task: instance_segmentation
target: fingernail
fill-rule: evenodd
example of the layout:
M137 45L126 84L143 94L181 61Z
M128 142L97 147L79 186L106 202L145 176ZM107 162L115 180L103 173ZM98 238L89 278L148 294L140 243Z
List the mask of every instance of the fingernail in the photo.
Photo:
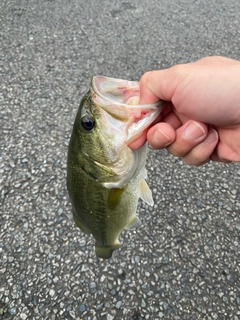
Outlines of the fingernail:
M198 123L194 121L192 121L186 128L184 134L184 135L186 139L192 141L196 140L205 135L206 132L205 131L203 127Z
M160 129L157 129L154 133L154 134L153 138L155 143L157 144L162 143L160 144L168 145L171 141L168 135Z
M207 137L204 141L204 143L212 143L216 141L217 139L218 141L218 134L216 130L214 129L209 129L209 132Z

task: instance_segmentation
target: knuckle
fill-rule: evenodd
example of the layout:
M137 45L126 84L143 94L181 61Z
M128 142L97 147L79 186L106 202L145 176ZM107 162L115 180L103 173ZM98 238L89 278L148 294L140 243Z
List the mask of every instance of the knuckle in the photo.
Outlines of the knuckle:
M151 71L148 71L142 75L140 79L140 86L144 86L148 81L149 76L151 75Z
M211 152L207 152L207 153L202 152L201 148L198 148L194 149L188 154L184 157L183 156L183 161L188 164L191 165L195 166L199 166L205 163L209 162L210 158Z
M180 146L176 145L174 143L172 144L166 148L168 152L174 156L180 157L184 157L188 152L189 151L187 147L184 148L184 146Z
M201 161L194 159L187 159L183 158L183 160L186 164L197 167L202 165L208 162L209 162L210 159L209 158Z

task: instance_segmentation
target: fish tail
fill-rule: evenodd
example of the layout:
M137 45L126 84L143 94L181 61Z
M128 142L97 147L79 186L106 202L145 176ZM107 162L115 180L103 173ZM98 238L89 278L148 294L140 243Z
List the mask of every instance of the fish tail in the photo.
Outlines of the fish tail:
M117 241L114 245L108 246L103 246L96 244L95 249L96 255L100 258L104 259L108 259L112 257L112 255L113 251L121 247L120 243L118 242Z

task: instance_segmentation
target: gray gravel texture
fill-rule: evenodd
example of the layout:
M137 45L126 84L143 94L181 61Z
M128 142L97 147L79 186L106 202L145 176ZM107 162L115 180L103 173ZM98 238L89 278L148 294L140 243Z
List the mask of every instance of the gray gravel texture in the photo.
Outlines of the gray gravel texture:
M122 249L115 252L112 259L102 262L95 257L92 237L82 234L72 221L70 204L66 188L66 160L68 143L74 119L80 100L88 89L91 76L96 74L136 80L147 70L165 68L177 63L193 61L207 55L223 55L240 60L240 0L177 0L138 0L87 0L40 0L0 0L0 55L1 67L0 110L0 280L0 319L85 319L131 319L135 320L148 319L240 319L240 215L240 164L223 164L211 163L198 168L190 167L163 151L150 150L147 165L150 186L153 191L155 203L153 208L139 202L139 212L143 225L135 231L124 231L121 237Z

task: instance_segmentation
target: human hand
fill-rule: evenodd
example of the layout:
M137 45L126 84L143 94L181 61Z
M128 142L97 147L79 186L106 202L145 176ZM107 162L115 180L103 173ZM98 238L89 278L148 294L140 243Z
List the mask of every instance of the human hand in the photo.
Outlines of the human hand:
M136 149L143 145L147 139L151 146L156 149L166 148L168 152L183 159L187 163L191 165L201 165L211 160L227 162L232 161L240 161L240 63L239 61L221 57L207 57L193 63L178 65L168 69L148 72L143 75L140 81L140 103L143 104L153 103L160 99L167 101L167 105L153 126L144 132L138 139L131 143L130 148Z

